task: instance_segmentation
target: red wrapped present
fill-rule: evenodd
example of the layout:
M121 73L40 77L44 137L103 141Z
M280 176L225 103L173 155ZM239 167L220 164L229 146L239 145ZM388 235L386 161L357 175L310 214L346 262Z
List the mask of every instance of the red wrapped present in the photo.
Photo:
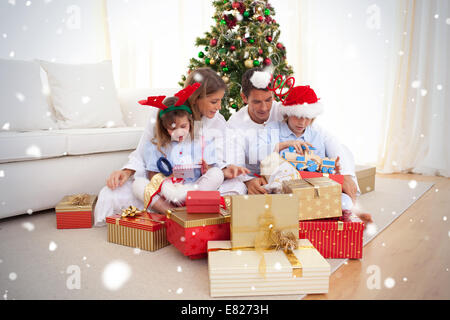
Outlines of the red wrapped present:
M343 185L344 180L344 176L343 175L322 173L320 172L319 172L299 171L300 174L302 179L312 178L321 177L328 177L333 180L337 182L342 185Z
M168 245L169 245L166 236L166 230L165 225L166 217L160 214L144 212L139 212L136 214L129 214L133 207L130 207L121 214L115 214L106 218L106 222L108 227L108 242L110 242L149 251L155 251Z
M94 210L97 199L97 195L79 194L77 195L66 196L55 206L56 218L56 223L57 229L92 228Z
M186 256L188 256L192 259L202 258L207 256L207 242L211 240L230 240L230 216L225 210L221 209L221 213L203 213L189 214L184 207L170 209L167 214L167 220L166 224L167 230L167 240Z
M346 214L339 218L325 219L302 221L299 222L299 239L309 239L313 245L321 254L325 258L338 258L361 259L363 251L363 237L364 223L356 216Z
M220 209L221 199L219 191L187 191L186 202L187 213L219 213Z

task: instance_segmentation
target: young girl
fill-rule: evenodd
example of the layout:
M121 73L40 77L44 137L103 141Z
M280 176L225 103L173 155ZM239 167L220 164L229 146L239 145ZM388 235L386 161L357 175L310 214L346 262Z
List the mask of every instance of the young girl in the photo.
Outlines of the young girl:
M161 102L165 97L150 97L146 100L140 101L141 104L160 108L155 126L155 137L145 145L144 160L147 178L136 178L133 184L133 191L138 198L144 202L145 207L150 206L152 210L161 213L184 201L187 190L217 190L224 180L224 175L217 162L215 155L215 150L212 143L207 143L203 137L194 138L194 125L191 107L185 104L188 97L199 88L200 84L196 83L178 92L174 97L168 98ZM177 181L174 185L173 181L162 181L159 175L156 187L151 184L149 189L148 185L159 172L170 176L173 172L179 179L182 175L183 182ZM170 171L168 166L172 167L172 172L165 172ZM161 192L158 191L161 184Z

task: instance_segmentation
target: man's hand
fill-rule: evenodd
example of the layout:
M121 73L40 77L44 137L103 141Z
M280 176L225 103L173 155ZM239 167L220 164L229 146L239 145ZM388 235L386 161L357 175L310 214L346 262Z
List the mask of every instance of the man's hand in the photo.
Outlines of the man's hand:
M250 172L250 170L244 167L237 166L233 165L230 165L223 169L222 169L224 176L225 179L232 179L240 175L245 174L249 174Z
M113 190L121 186L128 180L130 176L134 174L135 172L134 170L126 169L122 169L124 170L114 171L107 180L107 186L111 189Z
M354 204L356 201L357 186L353 180L351 175L344 175L344 179L342 187L342 192L347 194L352 200Z
M267 184L266 180L262 177L258 178L255 178L244 183L247 185L248 194L267 194L267 192L262 186L266 184Z
M340 159L339 156L336 158L335 165L335 174L336 174L340 175L341 173Z

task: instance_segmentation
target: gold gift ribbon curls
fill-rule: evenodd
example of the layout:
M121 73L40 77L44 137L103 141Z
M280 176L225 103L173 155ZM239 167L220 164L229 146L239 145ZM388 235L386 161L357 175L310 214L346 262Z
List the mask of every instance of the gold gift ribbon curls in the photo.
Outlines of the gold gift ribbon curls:
M88 194L78 194L69 197L68 201L71 205L78 206L84 206L89 204L90 202L90 195Z
M145 212L146 211L142 211L131 205L127 208L122 210L121 216L124 217L134 217Z

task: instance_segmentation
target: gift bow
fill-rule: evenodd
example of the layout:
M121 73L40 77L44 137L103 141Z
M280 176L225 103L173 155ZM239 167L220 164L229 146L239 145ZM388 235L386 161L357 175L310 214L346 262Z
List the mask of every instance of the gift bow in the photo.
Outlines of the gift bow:
M90 195L86 194L76 194L78 195L70 196L68 200L69 201L71 205L80 206L84 206L89 204L90 202Z

